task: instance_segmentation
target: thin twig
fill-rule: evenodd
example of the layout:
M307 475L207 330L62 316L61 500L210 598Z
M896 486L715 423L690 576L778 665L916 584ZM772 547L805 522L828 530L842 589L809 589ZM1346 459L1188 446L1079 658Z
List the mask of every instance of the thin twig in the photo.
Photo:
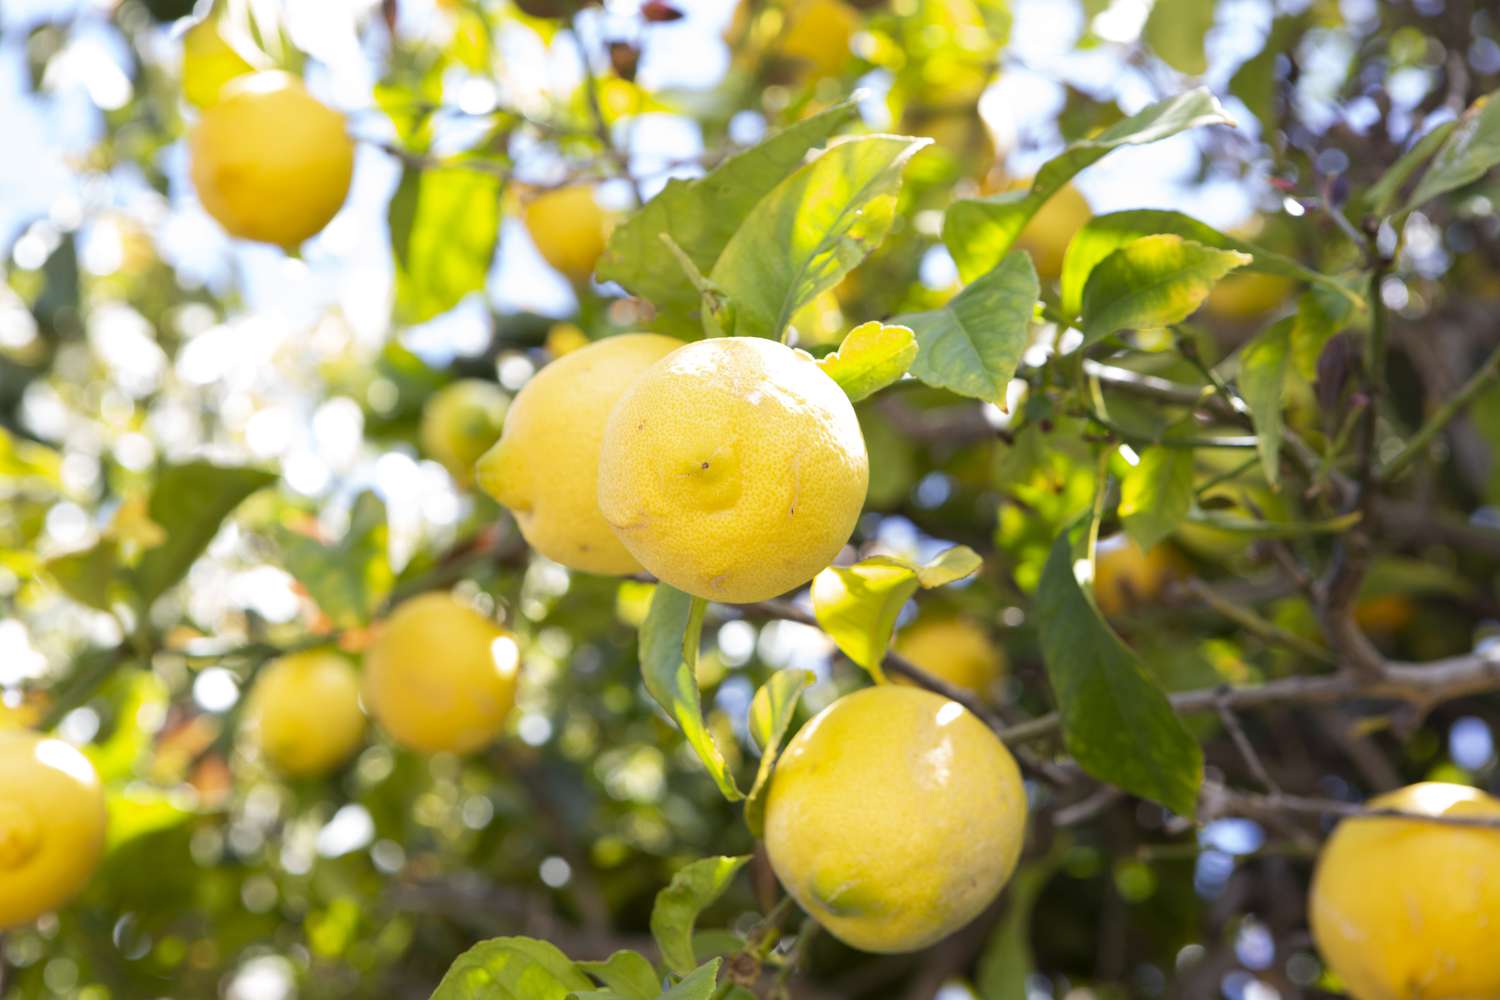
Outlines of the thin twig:
M1430 815L1400 810L1378 808L1337 800L1284 794L1264 794L1232 789L1216 782L1204 782L1200 805L1200 819L1204 820L1228 816L1234 816L1253 819L1282 817L1288 814L1334 819L1344 818L1410 820L1443 825L1491 829L1500 829L1500 816L1452 815Z
M1483 390L1489 386L1500 374L1500 348L1497 348L1457 391L1432 413L1418 430L1392 459L1379 469L1378 478L1381 482L1390 482L1427 449L1432 440Z
M1333 663L1335 659L1327 648L1278 626L1240 604L1222 597L1211 587L1198 578L1192 578L1184 581L1179 585L1183 591L1247 631L1270 643L1281 646L1311 659L1325 663Z
M1224 698L1220 698L1216 705L1219 717L1241 757L1257 781L1272 795L1279 795L1281 790L1257 752L1237 716Z

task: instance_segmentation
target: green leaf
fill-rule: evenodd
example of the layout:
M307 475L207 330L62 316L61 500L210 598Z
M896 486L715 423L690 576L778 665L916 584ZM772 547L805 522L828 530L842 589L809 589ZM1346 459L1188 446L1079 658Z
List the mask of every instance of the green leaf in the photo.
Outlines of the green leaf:
M635 951L619 950L603 961L579 962L577 966L626 1000L656 1000L661 992L661 979L650 961Z
M428 321L457 305L463 298L484 288L500 232L502 179L480 171L454 167L405 168L387 213L395 265L395 310L400 322L413 324Z
M869 672L876 681L884 681L882 664L900 611L920 587L929 589L951 583L977 572L983 562L977 554L963 545L946 550L923 567L892 556L874 556L848 567L830 566L814 577L811 592L814 613L820 625L845 655Z
M1193 817L1203 774L1202 751L1134 654L1107 625L1075 579L1071 544L1065 531L1053 545L1036 592L1037 615L1046 670L1058 702L1066 748L1085 771L1128 792L1160 803L1182 816Z
M1480 179L1489 169L1500 163L1500 90L1479 98L1461 117L1457 125L1438 149L1430 166L1419 182L1407 204L1407 209L1413 209L1436 197Z
M902 170L908 159L931 140L892 136L869 136L840 141L779 184L758 203L726 246L708 276L733 302L734 328L725 333L779 338L796 310L834 285L883 240L894 218Z
M1250 411L1256 434L1258 448L1267 480L1274 485L1279 477L1279 451L1283 433L1283 395L1290 351L1290 336L1295 320L1289 319L1277 322L1241 349L1238 382L1240 391Z
M1269 521L1239 517L1216 510L1206 511L1194 508L1187 517L1188 523L1212 528L1219 531L1259 538L1290 539L1308 536L1339 534L1347 531L1362 519L1361 512L1355 511L1321 520Z
M1278 92L1277 60L1293 46L1295 42L1306 30L1310 14L1304 12L1296 15L1278 17L1273 21L1269 32L1259 51L1244 62L1231 78L1229 84L1230 93L1241 100L1262 125L1261 135L1271 134L1277 126L1276 99Z
M1200 125L1234 124L1213 95L1202 87L1156 103L1086 139L1078 140L1039 169L1028 192L1011 192L982 199L966 199L955 202L945 214L942 238L954 258L962 279L968 281L990 270L1003 259L1022 230L1040 207L1078 173L1120 147L1151 143Z
M661 995L661 1000L710 1000L716 990L719 971L723 958L715 958L687 975L682 981Z
M1361 298L1334 279L1306 267L1295 260L1230 236L1196 219L1176 211L1147 209L1110 213L1092 218L1074 235L1066 253L1060 278L1060 309L1068 320L1076 318L1081 307L1085 285L1094 268L1114 251L1142 237L1158 234L1174 234L1209 247L1249 254L1254 258L1244 265L1244 270L1284 276L1322 287L1341 296L1348 305L1362 305Z
M371 491L359 494L351 507L348 529L336 544L325 545L303 534L282 528L276 533L285 567L306 589L310 597L336 628L349 628L369 624L394 584L394 574L389 560L387 515L384 503Z
M893 321L910 327L916 334L919 350L911 372L926 384L1004 406L1007 388L1025 347L1040 285L1029 255L1019 251L1006 256L995 268L971 283L940 309L894 317Z
M451 966L433 994L431 1000L565 1000L572 993L593 989L593 985L566 955L547 942L523 937L502 937L481 942L462 954Z
M1159 57L1174 69L1191 76L1199 76L1206 72L1207 64L1204 47L1204 36L1213 25L1215 4L1210 0L1155 0L1143 30L1143 40Z
M1193 500L1193 453L1190 449L1155 447L1144 451L1138 463L1123 477L1118 510L1126 532L1143 549L1149 549L1172 532L1187 515Z
M651 930L668 968L680 975L687 975L695 970L698 964L693 947L693 929L699 914L720 897L736 874L749 859L749 855L734 857L711 857L692 862L677 872L668 886L657 895L650 919Z
M1180 321L1193 313L1223 275L1252 261L1250 254L1216 249L1169 233L1139 238L1112 252L1093 269L1083 290L1081 322L1087 346L1123 329L1158 329Z
M784 736L794 717L801 693L816 677L811 672L792 669L779 670L758 690L751 703L748 719L750 735L762 754L755 780L745 804L745 819L752 835L760 839L763 829L765 797Z
M88 607L107 612L112 610L116 601L126 597L125 588L121 587L117 572L119 561L118 546L113 539L105 538L86 549L66 553L48 560L43 565L43 569L68 597Z
M790 127L758 145L724 162L704 177L692 180L673 179L646 205L615 229L595 271L601 281L614 281L656 305L658 316L678 331L698 325L700 292L683 272L664 263L661 235L669 235L701 275L710 273L726 245L761 199L803 162L805 156L858 115L853 101L845 101Z
M910 368L918 353L918 345L913 331L907 327L871 321L857 326L845 337L838 350L819 360L818 364L827 375L841 386L852 402L857 402L901 379Z
M705 726L696 678L696 667L705 601L688 595L666 584L658 584L648 614L640 629L640 655L644 683L651 696L677 724L725 797L732 802L743 798L725 759Z
M45 445L21 438L0 427L0 478L13 483L23 480L33 480L52 486L61 486L61 455L55 450Z
M979 959L976 971L975 986L981 1000L1028 1000L1027 979L1034 967L1030 931L1033 911L1042 891L1065 856L1065 851L1056 845L1047 856L1022 865L1007 885L1004 909Z
M249 495L277 481L277 475L253 468L215 465L204 460L163 467L151 491L148 507L149 519L167 529L165 540L143 553L132 574L134 591L146 609L163 593L181 579L218 532L224 519Z
M1426 133L1401 155L1363 195L1360 201L1372 215L1383 216L1389 212L1404 185L1422 166L1428 162L1458 126L1458 119L1437 125Z
M1336 292L1324 286L1315 286L1304 293L1299 299L1290 334L1290 349L1294 370L1309 382L1315 380L1317 361L1328 341L1348 325L1353 311L1348 291Z

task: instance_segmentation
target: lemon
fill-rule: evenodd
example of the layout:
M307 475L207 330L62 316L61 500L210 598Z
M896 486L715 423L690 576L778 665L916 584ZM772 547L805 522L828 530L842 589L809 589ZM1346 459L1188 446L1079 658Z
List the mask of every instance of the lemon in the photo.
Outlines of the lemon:
M599 465L599 507L632 556L659 579L688 593L721 602L743 603L768 599L803 584L832 561L851 534L866 496L869 462L858 422L847 396L806 354L761 338L716 338L683 346L648 370L625 392L608 420Z
M292 249L321 230L341 208L350 187L355 149L341 115L312 97L297 78L276 70L240 76L223 85L217 102L206 109L190 137L191 178L205 209L232 235Z
M1297 285L1293 280L1281 275L1245 271L1229 275L1214 286L1204 302L1205 307L1212 313L1226 319L1237 321L1247 321L1261 318L1285 302Z
M538 552L569 567L593 573L622 575L640 572L641 568L599 513L597 481L601 445L608 416L619 397L650 366L683 345L681 341L660 335L639 333L610 337L570 352L544 367L520 390L510 408L500 440L480 459L475 471L478 486L512 511L527 542Z
M1406 820L1363 818L1343 820L1321 851L1309 896L1310 920L1315 940L1325 960L1357 1000L1473 1000L1500 996L1500 962L1495 959L1496 927L1500 922L1500 829L1467 828ZM1500 817L1500 801L1472 788L1452 784L1422 782L1371 800L1370 806L1434 816Z
M790 5L787 23L780 45L781 55L806 64L815 77L823 77L837 74L850 58L850 41L859 23L858 13L841 0L806 0Z
M420 440L423 451L444 466L457 482L466 484L472 480L474 464L500 435L509 402L507 394L495 383L479 379L462 379L447 385L429 398L424 405L420 427Z
M1038 274L1044 281L1056 281L1060 275L1067 247L1078 230L1090 220L1092 213L1090 205L1079 190L1070 183L1055 192L1030 220L1015 242L1016 247L1030 252ZM1028 188L1032 182L1030 178L1012 183L1011 189Z
M1145 550L1123 533L1099 540L1096 547L1093 591L1097 607L1106 615L1119 614L1136 605L1153 601L1160 593L1167 582L1176 574L1177 562L1170 550L1161 544Z
M254 71L255 67L224 37L219 19L207 17L192 25L183 36L182 71L183 93L188 102L198 108L207 107L216 101L222 89L230 80Z
M1024 839L1027 804L1016 761L991 730L960 706L924 689L890 685L864 689L838 700L802 727L777 763L766 804L764 842L777 877L799 904L832 934L853 947L872 952L904 952L924 948L966 925L994 900L1014 870Z
M365 653L363 695L368 710L395 742L415 751L469 753L495 740L513 706L519 663L519 650L513 635L449 594L435 593L418 596L401 604L381 628Z
M979 624L965 616L919 620L899 632L894 647L897 652L928 673L957 687L985 697L992 695L1005 669L1004 655ZM892 677L897 683L911 683L904 678Z
M17 927L59 908L77 894L95 870L104 849L106 820L104 795L93 767L79 751L66 742L27 731L0 731L0 930Z
M246 708L246 723L250 734L271 764L286 774L299 777L324 775L344 763L358 748L364 737L365 720L359 704L359 680L350 662L330 650L311 650L286 655L265 666L257 678Z
M576 285L586 284L598 259L605 250L609 233L609 218L597 201L592 187L583 185L574 185L540 192L528 200L523 209L524 222L535 246L546 262Z

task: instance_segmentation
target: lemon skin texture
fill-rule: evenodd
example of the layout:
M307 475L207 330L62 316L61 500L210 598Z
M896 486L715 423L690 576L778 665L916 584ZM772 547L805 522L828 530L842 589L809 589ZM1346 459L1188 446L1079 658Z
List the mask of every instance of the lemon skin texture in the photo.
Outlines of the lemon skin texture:
M329 650L310 650L281 657L267 665L258 676L246 708L247 729L269 762L284 774L295 777L312 777L330 773L350 758L361 745L365 731L365 718L359 704L360 686L356 671L346 659Z
M894 645L895 651L931 675L956 687L983 697L991 697L1004 673L1006 664L1002 651L994 645L982 627L971 619L963 617L950 617L918 620L900 631ZM914 683L903 677L892 677L896 683Z
M1500 926L1500 829L1446 826L1409 820L1367 818L1343 820L1322 850L1310 888L1309 916L1314 938L1323 957L1356 1000L1481 1000L1500 996L1500 960L1496 959L1497 930ZM1436 816L1500 817L1500 801L1468 786L1422 782L1371 800L1369 806Z
M604 575L636 574L642 569L601 515L598 502L598 473L602 442L609 413L628 387L655 363L683 345L681 341L660 335L640 333L613 336L571 352L543 367L518 393L507 414L500 440L480 459L475 471L479 487L512 512L526 541L539 553L572 569Z
M276 70L237 77L223 86L215 103L204 111L189 140L192 181L206 210L233 236L293 249L322 229L341 208L350 187L355 151L342 116L310 95L298 78Z
M991 730L960 706L924 689L883 684L842 697L802 727L777 763L766 804L765 843L774 871L798 904L841 941L867 952L893 953L922 949L964 926L992 902L1012 874L1023 844L1028 807L1016 761Z
M1094 577L1094 597L1099 610L1107 615L1119 614L1135 606L1152 601L1159 595L1165 585L1176 573L1177 561L1170 550L1159 544L1146 551L1122 533L1099 541L1096 547Z
M631 554L661 581L694 595L719 602L744 603L768 599L801 585L833 560L852 532L868 491L868 458L855 411L842 390L806 355L764 338L713 338L684 346L646 371L620 400L607 422L599 469L599 507Z
M397 744L419 752L470 753L490 743L498 736L514 704L520 652L513 635L449 594L435 593L415 597L401 604L384 624L364 654L363 701L373 717Z
M576 285L583 285L589 280L598 259L606 248L609 231L609 218L596 199L593 189L587 186L575 185L542 192L532 197L523 208L524 222L535 246L546 262Z
M1067 184L1048 199L1028 223L1016 241L1016 246L1031 253L1039 277L1046 281L1056 281L1060 275L1067 247L1075 233L1093 217L1091 207L1082 194L1071 184ZM1012 184L1013 188L1030 187L1031 179Z
M68 743L32 731L0 731L0 931L24 925L66 904L83 887L97 866L105 845L106 813L104 795L91 763Z
M428 399L423 409L419 437L423 452L442 464L456 481L466 484L472 481L475 462L498 440L510 401L508 395L495 383L479 379L462 379L444 387Z

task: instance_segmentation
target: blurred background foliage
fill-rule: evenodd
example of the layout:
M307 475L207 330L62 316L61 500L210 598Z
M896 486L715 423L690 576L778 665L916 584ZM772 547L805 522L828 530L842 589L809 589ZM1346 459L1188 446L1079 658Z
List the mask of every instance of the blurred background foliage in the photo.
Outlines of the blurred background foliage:
M171 0L0 1L0 246L0 726L42 722L85 748L109 789L108 860L77 904L0 943L6 997L425 997L454 957L478 937L528 933L584 958L645 944L652 898L686 859L751 850L744 826L640 688L635 645L650 586L573 574L526 551L510 519L422 442L423 408L450 383L479 378L512 395L551 356L648 321L634 299L546 263L589 233L524 220L539 191L587 180L614 212L857 90L863 128L932 137L908 172L893 233L872 257L795 319L799 343L822 354L857 322L939 306L958 285L938 227L953 198L1002 192L1070 142L1201 80L1223 99L1240 128L1200 130L1102 162L1032 225L1022 243L1053 282L1068 238L1090 211L1173 207L1332 274L1355 255L1324 210L1365 194L1412 143L1500 85L1500 16L1483 0L872 0L616 2L576 10L571 0L409 0L220 4L256 58L304 73L313 92L346 113L361 149L346 208L297 255L231 241L206 217L187 182L183 134L196 113L182 95L226 53L184 61L191 5ZM971 929L922 955L874 959L819 939L798 997L1307 997L1328 985L1305 932L1302 901L1309 854L1248 819L1183 829L1157 808L1126 802L1067 829L1040 825L1012 891ZM910 382L860 406L873 469L870 500L852 547L924 559L958 541L988 557L977 581L923 597L922 615L968 615L1007 653L1004 701L1026 715L1049 708L1028 600L1055 536L1090 505L1097 476L1085 418L1040 392L1007 414ZM373 620L406 593L444 585L515 630L523 646L522 696L507 739L474 757L416 756L376 738L329 779L282 781L239 735L239 711L256 670L281 651L329 644L356 655ZM1359 599L1359 621L1386 653L1414 660L1470 651L1494 628L1500 529L1500 390L1488 389L1426 464ZM1384 403L1393 426L1415 427L1493 345L1500 292L1500 181L1491 176L1375 235L1402 253L1379 294L1398 319ZM1496 787L1493 699L1443 705L1421 724L1354 725L1336 706L1289 709L1255 723L1286 784L1342 798L1428 776ZM1172 589L1130 583L1106 609L1166 688L1195 688L1285 674L1291 654ZM744 717L753 690L786 665L818 671L804 714L862 680L818 629L714 609L699 679L732 765L751 756ZM1129 359L1139 372L1192 383L1296 301L1288 278L1233 276L1186 327ZM1311 611L1269 575L1265 547L1243 535L1192 523L1164 543L1167 576L1215 582L1289 633L1316 638ZM1320 446L1338 440L1354 394L1358 351L1326 336L1297 356L1287 420ZM1302 517L1302 497L1272 490L1236 453L1207 452L1222 483L1201 489L1204 510L1274 521ZM742 932L775 888L760 860L711 915ZM1216 721L1196 720L1212 774L1240 767ZM1110 418L1149 437L1163 427L1156 409L1121 395Z

